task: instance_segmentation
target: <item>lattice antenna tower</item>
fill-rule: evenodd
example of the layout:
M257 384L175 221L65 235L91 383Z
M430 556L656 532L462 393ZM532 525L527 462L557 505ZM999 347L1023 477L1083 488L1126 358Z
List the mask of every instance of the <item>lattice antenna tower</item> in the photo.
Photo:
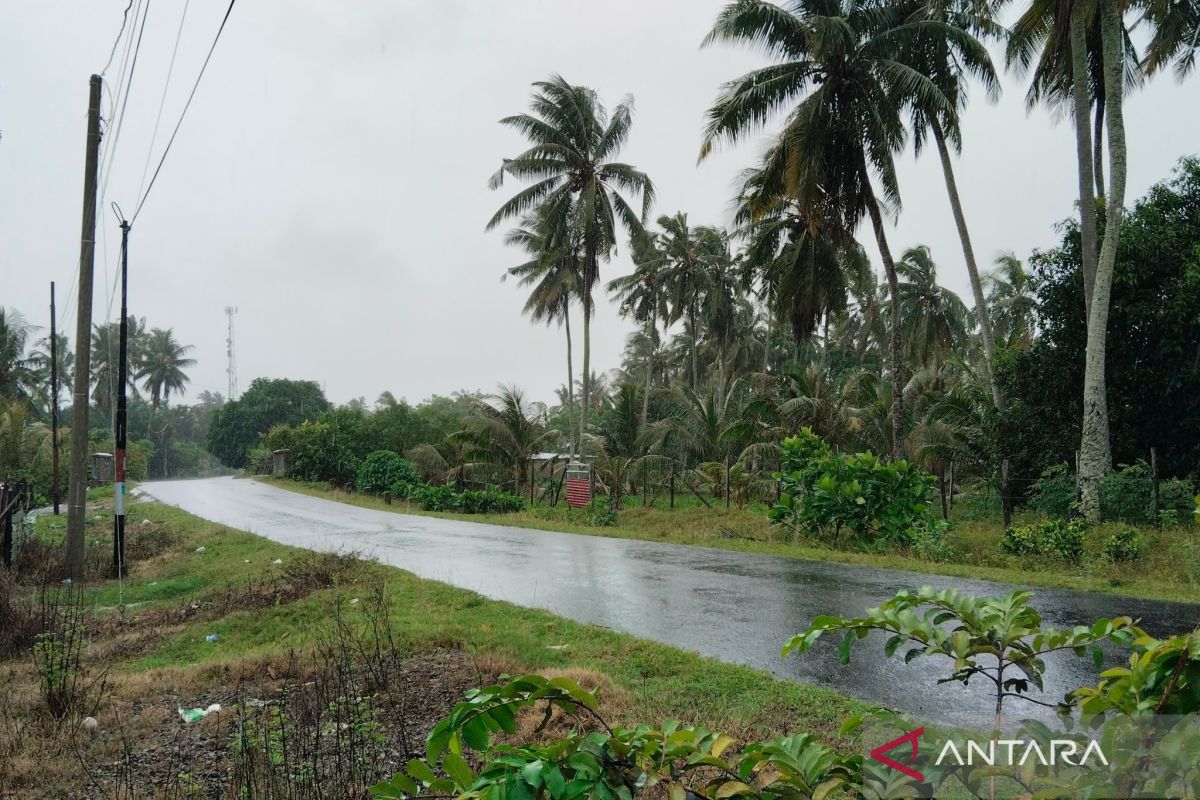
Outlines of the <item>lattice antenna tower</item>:
M227 377L228 381L227 398L230 402L237 398L238 390L236 365L234 331L234 317L238 311L237 307L227 306L224 310L227 317Z

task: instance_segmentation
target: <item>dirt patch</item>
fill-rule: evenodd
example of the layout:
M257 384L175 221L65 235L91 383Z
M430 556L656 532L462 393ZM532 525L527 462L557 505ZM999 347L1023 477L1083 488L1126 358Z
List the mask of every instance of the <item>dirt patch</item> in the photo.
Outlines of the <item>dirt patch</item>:
M165 670L114 680L113 693L95 717L95 729L88 731L75 720L55 724L40 711L32 667L10 663L0 671L0 681L24 688L0 724L0 798L181 797L230 798L247 795L272 796L270 787L291 780L291 797L353 797L423 752L424 737L470 687L495 680L497 675L480 675L475 664L460 651L442 650L397 660L388 688L365 693L370 678L361 665L330 664L310 655L193 670ZM184 722L177 709L210 708L217 704L221 710L192 723Z

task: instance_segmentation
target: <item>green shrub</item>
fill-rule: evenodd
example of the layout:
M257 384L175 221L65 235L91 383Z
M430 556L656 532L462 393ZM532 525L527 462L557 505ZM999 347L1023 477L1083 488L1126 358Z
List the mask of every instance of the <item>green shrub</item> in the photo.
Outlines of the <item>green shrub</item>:
M522 510L525 506L521 498L492 487L482 490L472 490L456 493L451 486L421 486L410 493L409 499L419 504L423 510L438 512L453 512L471 514L506 513Z
M1005 531L1001 541L1001 549L1010 555L1021 556L1047 557L1077 564L1082 558L1084 551L1083 541L1084 525L1081 521L1046 520L1028 525L1013 527Z
M340 485L350 484L355 480L361 460L355 455L353 439L332 422L303 422L292 431L291 457L289 469L289 475L300 480L313 481L332 481Z
M1183 479L1168 479L1159 481L1159 500L1160 518L1156 520L1154 510L1154 485L1150 466L1140 460L1133 464L1121 466L1103 478L1100 485L1101 515L1103 519L1138 524L1156 524L1165 512L1167 519L1183 517L1191 507L1194 488L1191 482ZM1050 517L1066 517L1076 499L1076 476L1065 463L1047 468L1032 486L1027 507L1030 511Z
M1128 526L1123 526L1110 536L1104 545L1103 552L1106 559L1113 563L1121 564L1136 560L1140 551L1140 539L1136 530Z
M595 497L588 506L584 509L583 522L587 527L614 527L620 518L618 512L607 498L601 497Z
M438 512L451 512L459 510L459 496L450 486L422 486L410 493L409 499L420 505L423 510Z
M912 530L911 550L916 557L926 561L941 562L952 560L955 556L955 548L952 536L952 529L951 524L944 520L934 518L917 524Z
M1076 500L1076 477L1066 463L1049 466L1031 486L1027 507L1032 512L1054 518L1063 518L1067 516Z
M422 483L420 474L413 465L397 453L386 450L379 450L369 453L359 466L357 472L356 487L359 492L372 494L390 491L395 497L408 497L412 486Z
M898 543L911 541L914 528L933 519L933 477L907 461L884 462L869 452L848 455L833 452L823 440L806 427L798 435L782 441L782 470L774 476L781 484L781 496L770 512L773 520L827 540L838 541L845 529L858 545L879 549Z
M494 486L481 491L464 491L459 496L459 510L463 513L474 514L507 513L523 510L524 506L523 500L515 495L501 491Z

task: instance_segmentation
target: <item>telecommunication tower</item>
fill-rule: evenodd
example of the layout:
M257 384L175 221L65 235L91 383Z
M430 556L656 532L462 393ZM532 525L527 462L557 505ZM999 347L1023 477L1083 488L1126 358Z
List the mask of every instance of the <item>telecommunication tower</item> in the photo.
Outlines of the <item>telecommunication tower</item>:
M231 401L236 399L238 394L234 337L234 316L238 311L237 307L227 306L224 310L228 320L227 335L227 375L228 381L227 400Z

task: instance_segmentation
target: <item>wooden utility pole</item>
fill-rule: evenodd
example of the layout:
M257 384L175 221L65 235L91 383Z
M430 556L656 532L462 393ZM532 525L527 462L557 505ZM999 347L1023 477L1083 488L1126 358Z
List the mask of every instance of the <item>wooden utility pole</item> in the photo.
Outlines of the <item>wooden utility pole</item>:
M98 167L100 137L100 107L102 80L99 75L92 75L90 81L78 287L75 370L73 385L70 464L68 491L68 513L66 567L70 577L77 578L82 575L85 544L85 520L89 419L90 350Z
M50 340L51 362L51 412L52 434L52 472L51 491L54 516L60 514L60 508L59 417L59 400L57 336L55 290L55 281L50 282Z
M112 565L113 577L120 579L125 571L124 545L125 541L126 463L127 431L128 336L127 324L128 318L127 284L128 272L128 239L130 224L122 218L121 271L121 303L119 329L118 388L114 437L115 445L114 461L115 471L114 506L113 559Z
M1001 479L1000 490L1002 507L1003 527L1007 530L1011 524L1011 508L1008 473L1009 475L1009 463L1006 458L1001 465Z

